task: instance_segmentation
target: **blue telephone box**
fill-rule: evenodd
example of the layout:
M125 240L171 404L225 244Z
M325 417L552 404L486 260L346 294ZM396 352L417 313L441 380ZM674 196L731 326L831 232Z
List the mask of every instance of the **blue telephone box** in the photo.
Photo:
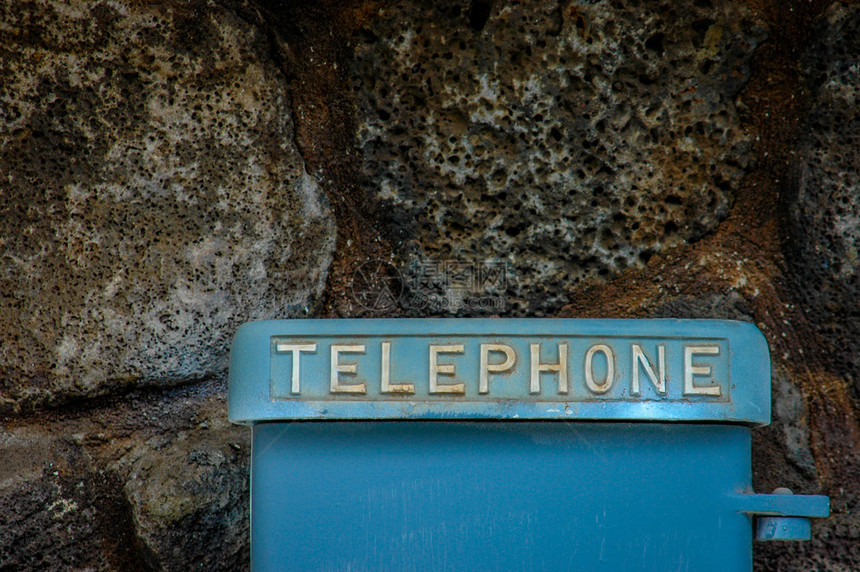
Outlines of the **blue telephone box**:
M751 489L751 429L770 422L770 363L766 342L755 326L742 322L666 320L406 319L402 320L287 320L246 323L237 334L231 351L229 413L231 421L252 425L251 512L251 558L253 570L751 570L753 540L802 540L810 537L810 518L829 515L828 497L794 495L784 489L757 495Z

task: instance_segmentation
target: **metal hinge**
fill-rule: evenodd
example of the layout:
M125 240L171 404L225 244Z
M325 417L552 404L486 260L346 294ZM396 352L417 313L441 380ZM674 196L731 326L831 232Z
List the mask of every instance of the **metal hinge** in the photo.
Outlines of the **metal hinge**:
M822 495L794 495L790 489L779 487L771 494L745 494L733 495L739 504L738 511L757 518L755 540L768 541L808 540L812 537L810 518L824 518L830 515L830 498Z

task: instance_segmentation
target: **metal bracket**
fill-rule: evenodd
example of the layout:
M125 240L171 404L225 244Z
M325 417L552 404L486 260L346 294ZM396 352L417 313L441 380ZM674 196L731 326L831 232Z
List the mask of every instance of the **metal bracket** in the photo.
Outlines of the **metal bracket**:
M790 489L779 487L771 494L742 494L734 496L739 505L738 511L757 517L755 540L767 541L809 540L811 536L811 525L810 518L824 518L830 515L830 504L829 497L821 495L794 495Z

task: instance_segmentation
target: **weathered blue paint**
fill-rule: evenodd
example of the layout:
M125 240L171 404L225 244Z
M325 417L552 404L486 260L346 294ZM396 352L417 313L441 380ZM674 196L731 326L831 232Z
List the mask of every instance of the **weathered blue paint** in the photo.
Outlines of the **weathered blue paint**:
M404 319L400 320L290 320L257 322L244 325L236 335L231 353L229 409L232 422L296 419L551 419L718 421L762 425L770 422L770 361L765 339L753 324L729 321L702 321L684 320ZM584 380L588 349L599 344L613 349L614 373L609 390L600 394L589 391ZM466 391L461 395L428 393L429 345L462 345L463 352L442 354L438 362L455 368L455 375L439 377L441 383L463 382ZM568 345L569 392L558 393L558 373L541 372L541 394L529 392L531 344L540 345L539 359L545 363L559 363L559 343ZM479 392L480 344L506 344L517 355L511 372L490 375L488 393ZM698 345L715 346L718 355L695 355L695 364L710 368L711 376L696 376L696 384L719 384L720 396L684 394L684 348ZM346 384L365 383L366 394L331 394L330 389L330 347L335 344L363 347L366 351L340 354L344 363L356 366L356 373L343 375ZM659 345L664 347L666 363L666 393L660 394L631 353L636 344L657 374ZM380 393L382 343L390 344L390 377L393 383L411 383L414 394ZM597 351L590 363L596 379L605 380L607 356ZM292 367L297 354L301 370L300 394L291 393ZM278 351L279 345L310 344L316 351ZM640 395L631 393L632 370L639 368ZM505 356L493 351L489 359L496 364Z
M811 522L809 518L787 517L760 517L757 521L756 540L765 541L802 540L811 540Z
M736 509L734 495L750 491L750 429L740 426L642 423L358 423L263 423L254 426L252 564L255 571L294 570L636 570L743 571L751 568L752 518Z
M253 425L252 479L252 569L257 570L750 570L752 538L783 540L809 538L809 518L829 514L828 497L752 493L750 461L751 427L770 422L770 365L765 340L754 326L738 322L666 320L318 320L257 322L241 327L231 352L229 419ZM442 355L441 384L463 384L459 394L431 392L429 344L460 350ZM527 360L537 355L539 364L559 364L566 343L569 384L562 392L560 369L532 372ZM665 359L665 372L657 374L661 352ZM632 369L638 367L639 386L636 392Z

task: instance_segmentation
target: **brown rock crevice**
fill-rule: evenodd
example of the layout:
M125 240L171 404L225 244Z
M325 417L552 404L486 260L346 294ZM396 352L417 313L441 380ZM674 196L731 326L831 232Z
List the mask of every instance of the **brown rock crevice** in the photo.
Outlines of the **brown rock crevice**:
M353 277L361 264L371 260L393 261L394 257L390 234L380 215L380 207L362 183L354 138L355 128L355 108L348 75L352 49L350 38L382 3L376 0L352 0L348 2L329 1L317 2L260 2L276 48L277 60L289 84L295 125L295 142L312 175L326 194L337 228L336 254L328 270L326 285L319 306L321 317L356 317L368 314L368 310L356 304L351 291ZM381 315L370 310L369 315Z

